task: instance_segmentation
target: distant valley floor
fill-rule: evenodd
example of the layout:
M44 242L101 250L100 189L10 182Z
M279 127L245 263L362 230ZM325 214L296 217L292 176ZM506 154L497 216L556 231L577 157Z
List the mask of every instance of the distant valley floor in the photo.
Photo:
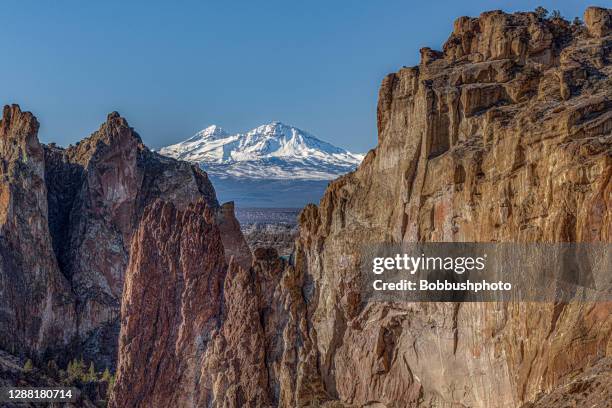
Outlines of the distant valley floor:
M210 177L220 202L234 201L237 208L303 208L306 204L313 203L318 204L329 182L325 180L286 180L264 179L241 179L230 177L220 177L211 175Z

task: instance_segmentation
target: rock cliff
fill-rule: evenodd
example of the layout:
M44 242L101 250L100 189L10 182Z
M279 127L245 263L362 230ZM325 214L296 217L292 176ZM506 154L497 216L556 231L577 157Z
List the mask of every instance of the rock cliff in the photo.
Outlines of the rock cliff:
M167 159L148 150L124 118L113 111L99 130L73 147L66 149L46 148L46 179L49 186L50 223L56 255L63 272L70 279L76 299L77 327L78 337L84 340L85 351L91 350L94 355L98 349L107 347L103 339L116 338L120 303L125 272L129 256L129 245L133 232L137 227L145 207L158 198L172 202L181 208L203 196L214 208L218 207L213 189L204 172L185 163ZM116 349L108 348L108 357L115 358ZM101 364L109 366L110 361L100 360Z
M214 224L212 211L203 203L190 206L183 212L178 210L171 204L159 202L148 208L133 241L131 258L127 273L122 310L122 326L120 338L120 356L114 406L183 406L197 397L198 367L201 362L202 349L211 341L212 333L217 329L222 312L221 295L227 268L218 227Z
M297 379L297 343L303 344L297 335L305 330L305 305L299 289L301 281L274 249L257 249L248 265L243 255L236 250L246 244L243 238L238 246L227 250L226 240L237 232L227 233L227 226L219 221L219 215L202 201L181 211L170 204L159 201L147 208L139 228L133 237L123 296L117 381L110 403L111 407L223 406L237 407L291 406L295 386L287 386ZM232 207L226 207L221 217L230 217Z
M366 243L420 241L532 242L612 242L612 113L610 9L589 8L585 14L586 26L571 24L559 18L543 19L532 13L487 12L476 18L460 17L442 51L421 49L422 63L385 77L379 93L378 116L379 144L366 157L358 170L332 183L318 207L309 205L302 213L297 257L311 287L305 294L309 324L306 335L313 341L317 368L305 374L319 378L325 389L311 398L358 406L436 406L517 407L560 386L568 379L611 355L612 306L608 303L535 304L361 303L358 282L360 248Z
M263 307L256 299L271 296L270 289L276 287L274 277L279 277L285 266L274 253L267 257L276 260L276 267L262 268L268 272L275 271L275 276L259 276L257 268L251 270L250 265L240 265L245 260L223 245L224 227L214 210L201 201L181 211L171 204L159 201L147 208L142 222L133 239L123 298L117 383L110 407L161 406L268 406L271 400L265 361L266 340L260 316ZM262 255L256 254L255 266L260 264ZM226 208L223 217L231 216L231 208ZM272 285L265 285L268 280L274 281Z
M214 211L220 211L213 188L204 172L194 166L158 155L145 148L139 136L118 113L113 112L96 132L76 145L65 149L41 145L37 140L38 123L32 114L21 112L18 106L5 107L0 129L0 150L2 185L0 272L2 279L2 348L17 354L59 356L60 363L77 355L93 361L97 367L113 367L116 359L116 349L119 326L119 311L131 237L138 226L145 207L158 199L173 203L178 209L203 198ZM233 213L226 216L230 223Z
M257 248L252 257L229 205L219 206L206 174L183 162L162 158L144 147L139 137L117 113L112 113L98 131L76 146L65 149L41 146L36 139L37 120L15 106L6 108L0 126L0 192L2 347L14 353L39 353L61 347L75 337L81 349L104 362L112 353L112 345L102 354L104 339L116 340L119 299L121 307L117 380L110 402L110 407L304 407L471 407L494 408L547 407L580 404L605 406L612 356L612 303L413 303L365 302L359 289L361 248L370 243L431 242L612 242L612 11L604 8L588 8L582 25L528 13L485 12L476 18L460 17L442 51L422 48L420 64L385 77L378 99L378 146L368 154L359 168L331 183L318 207L310 204L300 214L300 229L290 263L280 258L274 249Z
M307 206L300 215L300 230L291 264L285 264L273 250L257 249L251 266L233 261L236 251L214 255L215 261L197 269L215 285L196 286L187 254L211 255L207 248L218 233L204 207L197 207L181 212L158 205L150 210L159 212L134 236L127 288L138 287L138 293L124 292L119 378L112 406L197 406L462 407L536 407L585 402L603 406L612 350L612 305L608 303L405 303L363 302L358 288L360 251L365 243L428 241L519 242L612 242L612 114L610 10L591 8L585 14L586 26L524 13L487 12L476 18L460 17L442 51L421 49L422 63L387 76L380 89L378 111L379 142L357 170L331 183L319 206ZM159 309L167 310L173 323L152 326L155 333L140 337L151 327L132 328L132 321L158 322ZM155 288L170 288L172 296L157 292L143 293L149 273L169 282ZM172 239L167 224L176 219L183 230L181 243ZM199 228L186 226L200 213ZM208 267L220 265L214 278ZM164 261L147 259L158 252Z
M0 303L0 347L13 353L18 353L24 350L40 350L64 344L72 338L75 328L74 298L69 282L60 270L56 262L51 243L51 235L48 223L47 188L45 184L45 170L44 151L37 138L39 124L32 114L21 111L17 105L4 107L0 128Z

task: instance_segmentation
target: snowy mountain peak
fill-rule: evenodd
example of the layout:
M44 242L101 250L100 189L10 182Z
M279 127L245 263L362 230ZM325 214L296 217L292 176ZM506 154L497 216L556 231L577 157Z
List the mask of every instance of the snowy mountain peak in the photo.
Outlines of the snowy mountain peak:
M251 130L250 132L254 132L274 134L281 134L286 131L290 131L292 129L300 130L291 126L285 124L279 121L272 121L272 122L260 126L256 128Z
M229 135L224 129L217 125L212 125L196 133L192 138L188 139L188 141L192 141L200 139L212 139L221 138Z
M278 121L273 121L246 132L230 135L218 126L213 125L197 133L192 137L183 142L163 148L159 152L164 155L201 164L202 168L212 175L223 177L288 179L306 179L329 180L352 170L361 162L363 156L349 152L325 142L302 130Z

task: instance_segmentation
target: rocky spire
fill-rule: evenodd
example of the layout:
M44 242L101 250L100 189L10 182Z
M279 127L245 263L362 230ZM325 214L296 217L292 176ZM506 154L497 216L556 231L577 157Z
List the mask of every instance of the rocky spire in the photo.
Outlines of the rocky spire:
M47 219L47 191L44 179L44 159L43 150L37 139L38 122L30 112L22 112L18 105L4 106L0 130L0 277L2 284L0 292L0 306L3 311L0 318L0 347L12 352L35 355L50 347L61 345L68 341L75 333L74 311L69 283L59 270L52 248Z

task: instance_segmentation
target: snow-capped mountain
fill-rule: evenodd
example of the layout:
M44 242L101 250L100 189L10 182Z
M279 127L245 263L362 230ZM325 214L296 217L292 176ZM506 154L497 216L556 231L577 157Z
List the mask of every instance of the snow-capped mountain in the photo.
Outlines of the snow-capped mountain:
M202 130L183 142L165 147L159 150L162 155L197 163L212 176L224 178L229 177L235 178L285 180L289 179L310 180L330 180L355 169L362 159L363 155L352 153L323 141L300 129L276 121L259 127L245 133L229 134L218 126L214 125Z

